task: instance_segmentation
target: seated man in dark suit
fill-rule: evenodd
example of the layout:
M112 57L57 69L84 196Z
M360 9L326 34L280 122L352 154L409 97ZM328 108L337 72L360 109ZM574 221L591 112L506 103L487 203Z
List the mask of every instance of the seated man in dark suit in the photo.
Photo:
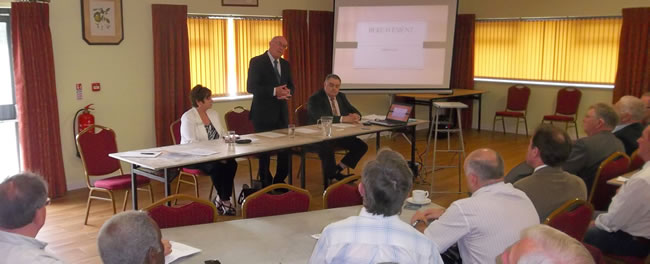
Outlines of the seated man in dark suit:
M587 189L583 180L576 176L568 173L562 170L561 166L567 159L571 151L571 140L565 130L547 124L543 124L537 129L530 142L526 158L526 164L535 169L531 176L522 179L514 183L514 187L523 191L530 199L535 207L542 222L556 209L569 200L577 198L587 200Z
M334 74L328 74L324 83L324 88L311 95L308 102L309 123L314 124L323 116L333 116L333 123L358 123L361 118L360 112L353 106L350 103L344 94L339 92L341 81L340 77ZM366 152L368 148L367 144L356 137L346 137L317 144L318 154L322 163L323 172L325 176L339 180L346 176L341 173L346 167L354 168ZM348 152L337 166L334 153L335 148L346 149Z
M562 167L564 171L576 175L584 180L588 191L590 190L596 173L600 163L616 151L624 152L624 147L620 140L615 137L611 131L618 123L618 116L612 107L604 103L598 103L591 106L583 119L583 128L587 136L577 140L572 147L572 151L567 160ZM532 174L533 169L524 162L518 165L509 172L505 181L513 183L520 179Z
M630 156L638 147L637 139L641 136L644 127L641 123L644 117L645 111L645 105L642 100L633 96L622 96L614 106L620 121L618 125L614 128L613 133L624 145L626 154Z

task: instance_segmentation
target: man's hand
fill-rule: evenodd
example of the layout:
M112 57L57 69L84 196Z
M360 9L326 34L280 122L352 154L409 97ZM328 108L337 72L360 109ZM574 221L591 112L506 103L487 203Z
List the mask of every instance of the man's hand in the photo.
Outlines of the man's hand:
M172 248L170 243L169 240L163 239L161 239L161 242L163 246L164 250L164 256L165 256L169 255L172 251Z
M286 85L280 85L282 86L275 87L275 95L278 99L285 100L286 100L291 97L291 93L290 89L288 89Z
M420 210L415 213L412 218L410 223L412 224L417 220L426 221L435 220L437 219L444 213L445 209L439 208L429 208L431 209Z
M356 123L360 121L360 117L359 115L355 113L351 113L346 116L342 116L341 118L341 122L346 123Z

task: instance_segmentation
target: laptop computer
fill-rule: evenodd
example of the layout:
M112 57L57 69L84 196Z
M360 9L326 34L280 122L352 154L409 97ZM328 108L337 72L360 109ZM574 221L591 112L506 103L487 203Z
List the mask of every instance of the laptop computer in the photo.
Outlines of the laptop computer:
M370 121L370 123L382 126L393 127L401 126L406 125L409 119L413 106L409 105L393 103L390 107L386 116L384 120L376 120Z

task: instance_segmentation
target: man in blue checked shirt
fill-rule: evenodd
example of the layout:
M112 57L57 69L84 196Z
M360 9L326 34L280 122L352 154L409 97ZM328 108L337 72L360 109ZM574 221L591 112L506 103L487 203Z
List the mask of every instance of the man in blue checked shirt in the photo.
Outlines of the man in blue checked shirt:
M376 160L368 162L363 171L359 190L363 198L364 207L358 216L353 216L329 225L323 230L322 234L315 247L309 262L313 264L328 263L398 263L402 264L443 263L437 245L411 226L399 219L401 208L411 189L413 175L402 155L391 150L383 149L378 154Z

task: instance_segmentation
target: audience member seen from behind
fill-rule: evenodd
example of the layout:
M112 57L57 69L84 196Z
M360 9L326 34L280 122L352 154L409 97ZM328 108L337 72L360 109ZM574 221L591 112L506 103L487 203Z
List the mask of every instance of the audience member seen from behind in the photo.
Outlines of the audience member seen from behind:
M530 198L538 213L541 222L555 210L567 201L577 198L587 200L587 187L582 179L572 174L566 172L562 170L561 166L568 157L571 151L571 140L565 130L553 126L548 124L543 124L538 127L530 141L526 156L526 164L535 169L533 174L514 183L514 187L523 191Z
M190 99L193 107L182 115L181 120L181 144L193 143L210 140L216 140L221 137L220 133L226 131L222 128L219 114L212 107L211 91L207 88L197 84L190 92ZM193 168L198 169L209 175L217 192L214 202L218 209L219 215L235 215L236 211L230 200L235 176L237 169L237 162L233 159L227 159L225 160L213 161L187 166L189 168Z
M638 139L639 147L638 152L640 156L645 162L641 170L636 173L623 185L612 199L607 211L596 218L594 225L591 226L585 235L584 242L596 246L605 254L610 254L622 256L630 256L644 258L647 256L650 249L650 202L650 162L650 127L647 127L643 132L642 136Z
M116 214L103 224L99 232L97 242L100 256L104 264L155 264L164 263L165 255L171 254L171 247L168 241L161 239L161 233L157 224L145 212L137 211L129 211Z
M501 255L497 257L496 262L500 264L589 264L593 264L594 260L591 254L582 244L582 243L562 232L546 225L539 224L525 229L521 234L521 239L505 250Z
M352 216L329 225L324 229L314 249L309 263L313 264L328 263L399 263L403 264L414 263L443 263L436 244L399 218L403 204L411 189L413 177L412 173L403 157L398 153L391 150L383 149L378 154L376 160L368 162L365 166L362 175L361 182L358 187L363 199L363 208L358 216Z
M411 220L416 228L437 244L443 253L444 262L458 262L460 257L464 263L484 263L489 260L493 260L506 248L518 240L521 231L526 228L539 223L539 218L534 206L526 194L509 184L503 182L503 160L499 154L490 149L479 149L470 153L465 160L464 167L468 189L472 193L471 197L457 200L446 209L429 209L417 211ZM437 219L427 227L425 223Z
M633 96L623 96L615 103L614 108L619 118L619 123L612 131L617 138L624 144L625 152L629 157L638 147L637 139L641 136L642 132L645 127L640 123L644 120L645 110L645 105L642 100Z
M10 177L4 180L0 185L0 263L64 263L53 255L44 250L48 243L40 241L35 238L39 231L44 225L46 217L46 207L49 203L47 185L43 179L38 175L30 173L22 173Z

